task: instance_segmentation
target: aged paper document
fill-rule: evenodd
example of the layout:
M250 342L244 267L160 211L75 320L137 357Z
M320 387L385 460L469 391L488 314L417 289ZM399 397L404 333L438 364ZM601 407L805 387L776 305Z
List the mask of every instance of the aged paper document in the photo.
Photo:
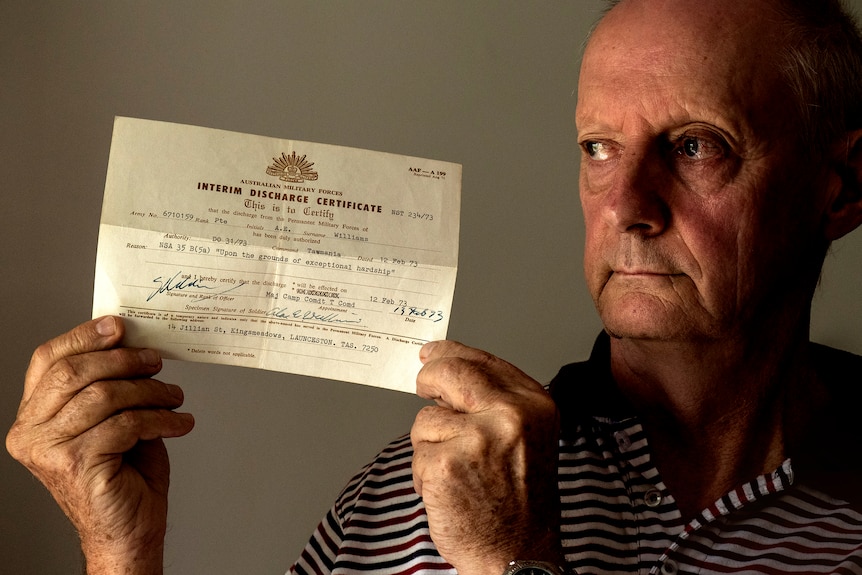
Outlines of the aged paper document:
M93 314L120 314L129 326L125 345L156 348L167 358L246 366L353 382L413 392L420 345L446 336L457 268L461 171L458 164L343 147L265 137L154 121L116 118L104 195L97 256Z

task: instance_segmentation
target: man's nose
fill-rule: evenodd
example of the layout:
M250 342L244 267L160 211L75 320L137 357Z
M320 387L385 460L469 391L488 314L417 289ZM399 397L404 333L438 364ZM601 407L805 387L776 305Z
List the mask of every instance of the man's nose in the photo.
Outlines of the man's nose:
M610 226L621 233L633 233L645 236L653 236L661 234L669 225L671 214L669 206L665 198L671 185L672 176L666 168L659 153L626 151L622 155L618 169L604 198L604 204L602 208L603 217Z

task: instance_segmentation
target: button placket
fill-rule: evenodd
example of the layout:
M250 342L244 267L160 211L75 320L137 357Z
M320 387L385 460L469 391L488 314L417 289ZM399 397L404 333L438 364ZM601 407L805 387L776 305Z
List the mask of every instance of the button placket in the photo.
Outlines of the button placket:
M626 432L622 431L616 431L613 435L615 441L620 452L627 452L631 447L631 440L629 436Z

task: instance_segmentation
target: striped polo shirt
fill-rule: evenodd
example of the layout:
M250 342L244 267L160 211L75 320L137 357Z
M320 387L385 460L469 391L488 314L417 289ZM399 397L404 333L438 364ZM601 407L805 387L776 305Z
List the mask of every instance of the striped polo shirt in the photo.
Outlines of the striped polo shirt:
M609 375L609 346L606 336L599 337L589 361L564 366L549 388L559 407L562 421L558 475L561 510L561 538L569 569L581 575L615 573L661 574L784 573L862 574L862 468L858 414L851 407L852 387L862 383L862 357L811 344L821 379L832 389L832 407L816 418L817 426L778 468L735 488L686 523L653 464L645 433L637 417L631 414ZM408 436L394 441L348 483L309 541L291 572L302 574L370 572L383 574L456 573L439 555L431 539L423 503L413 490L411 465L412 449Z

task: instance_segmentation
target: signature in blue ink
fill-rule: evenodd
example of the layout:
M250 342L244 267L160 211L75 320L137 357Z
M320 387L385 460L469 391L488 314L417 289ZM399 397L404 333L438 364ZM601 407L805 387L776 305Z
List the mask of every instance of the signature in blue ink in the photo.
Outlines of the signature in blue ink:
M287 308L274 308L263 314L267 317L274 317L280 319L284 319L300 321L315 321L325 323L348 324L358 324L362 322L362 319L358 317L344 317L339 313L320 313L312 311L294 310ZM357 315L351 313L350 315Z
M218 286L207 285L201 277L181 277L182 270L177 272L172 276L166 279L162 275L152 280L160 286L147 297L147 302L159 295L173 291L192 290L217 290ZM206 295L194 300L196 302L222 295L239 288L246 284L246 281L240 281L239 284L218 292Z
M148 302L158 295L176 290L178 291L188 289L202 289L213 290L217 287L206 285L201 278L181 277L182 271L178 271L172 276L166 279L161 276L152 279L153 283L159 284L159 287L155 290L146 298Z

